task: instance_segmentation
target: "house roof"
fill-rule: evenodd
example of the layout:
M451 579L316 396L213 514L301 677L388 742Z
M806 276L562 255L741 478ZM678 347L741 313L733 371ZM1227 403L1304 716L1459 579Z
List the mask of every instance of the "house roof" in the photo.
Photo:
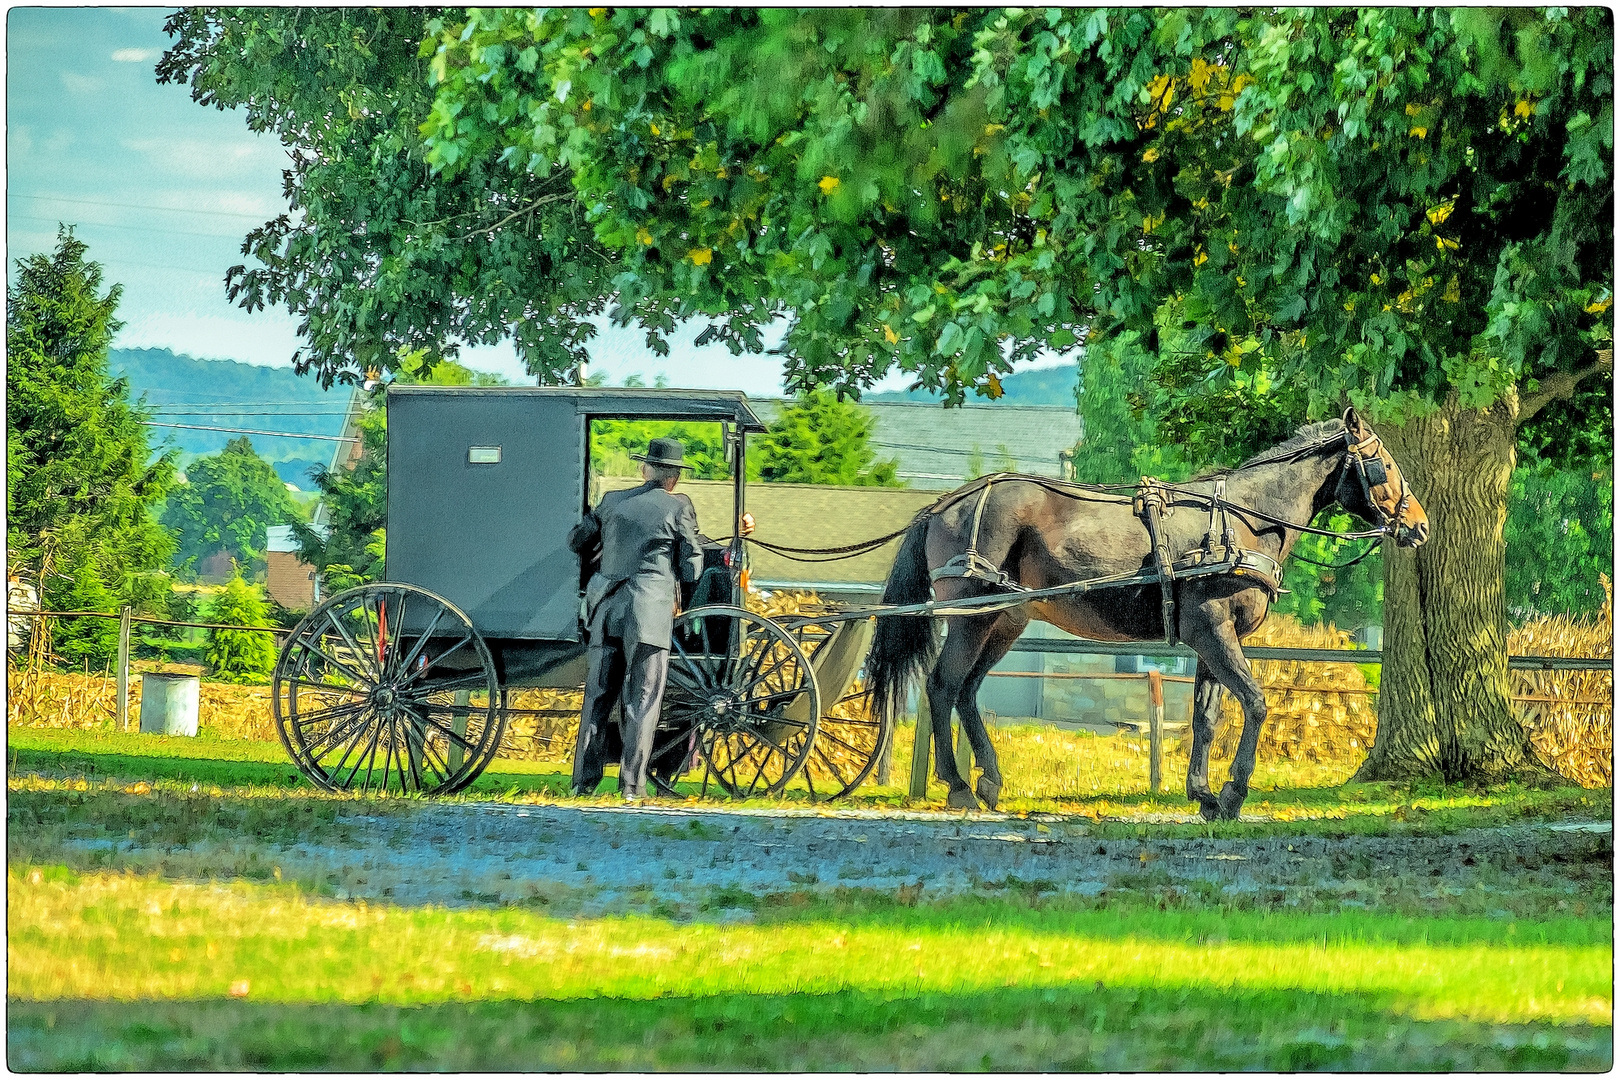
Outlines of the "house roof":
M994 404L970 404L948 409L932 402L866 401L861 403L875 418L872 444L880 459L898 459L898 476L914 489L951 490L965 481L992 471L1015 471L1064 478L1064 459L1082 438L1081 418L1073 407ZM760 416L770 422L780 414L783 401L755 401Z

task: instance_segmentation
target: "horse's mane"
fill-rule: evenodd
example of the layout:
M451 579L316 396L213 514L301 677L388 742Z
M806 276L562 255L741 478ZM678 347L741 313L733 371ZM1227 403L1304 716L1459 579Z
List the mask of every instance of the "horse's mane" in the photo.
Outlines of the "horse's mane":
M1343 419L1331 419L1302 425L1289 439L1253 456L1234 468L1207 470L1195 476L1194 481L1220 478L1262 461L1287 457L1290 451L1303 450L1344 430L1345 426Z

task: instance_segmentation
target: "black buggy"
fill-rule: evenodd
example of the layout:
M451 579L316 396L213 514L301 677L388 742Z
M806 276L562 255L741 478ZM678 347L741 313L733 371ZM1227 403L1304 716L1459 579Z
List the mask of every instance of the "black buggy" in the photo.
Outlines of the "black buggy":
M557 713L518 705L519 688L580 689L587 668L580 599L588 571L564 540L588 507L591 421L606 418L720 423L735 493L730 536L706 546L704 579L684 599L700 603L678 617L650 780L667 795L682 776L701 777L697 788L738 798L778 794L800 776L814 799L837 798L867 780L891 734L849 694L873 631L870 618L820 624L797 617L787 625L747 608L742 578L747 434L766 430L742 393L664 389L396 387L389 387L387 580L336 594L313 609L283 645L273 677L273 710L279 735L298 770L324 790L448 794L468 786L496 756L509 720L525 713Z

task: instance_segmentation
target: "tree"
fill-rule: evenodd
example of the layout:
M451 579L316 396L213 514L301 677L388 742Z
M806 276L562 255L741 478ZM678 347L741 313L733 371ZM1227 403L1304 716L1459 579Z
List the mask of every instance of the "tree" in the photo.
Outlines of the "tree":
M267 528L300 519L285 486L270 464L257 455L249 438L240 436L231 440L221 453L194 459L186 470L186 482L171 493L161 521L176 534L175 561L185 567L218 551L226 551L241 567L264 560Z
M1440 775L1452 780L1543 774L1507 700L1502 524L1518 429L1541 412L1583 402L1583 383L1610 370L1612 38L1608 11L1589 9L1316 9L883 11L474 11L438 36L428 157L450 176L499 162L538 178L566 175L624 268L614 287L639 301L677 293L741 319L788 309L787 364L796 384L860 388L896 365L957 399L969 388L993 397L1008 361L1087 336L1088 348L1133 332L1151 354L1170 432L1202 461L1232 461L1287 422L1323 417L1351 402L1369 414L1426 499L1435 530L1427 547L1386 553L1386 659L1379 734L1362 778Z
M1541 463L1515 470L1505 538L1509 555L1506 572L1506 598L1509 611L1519 621L1547 615L1589 615L1599 610L1607 597L1599 575L1613 575L1613 482L1611 472L1576 472Z
M249 630L209 629L203 658L216 678L236 682L262 682L272 673L277 655L274 638L270 634ZM219 625L248 627L270 627L266 603L258 588L244 581L238 572L227 584L208 607L208 621Z
M48 550L53 570L41 584L43 607L58 610L115 610L120 603L151 595L138 576L165 566L173 543L152 516L152 508L162 499L173 475L173 452L151 454L141 406L130 403L128 382L108 375L108 348L120 325L115 316L122 288L115 284L103 290L102 268L87 258L87 246L64 228L51 255L42 253L19 260L14 284L8 287L7 338L7 559L40 574ZM103 661L109 653L103 620L69 620L56 634L60 653L69 660Z
M697 312L689 302L670 295L643 302L619 293L619 258L597 241L587 209L576 201L566 172L547 175L512 169L503 161L470 161L451 178L433 175L419 129L431 107L428 62L418 47L464 9L380 8L187 8L173 14L165 26L175 43L156 65L159 82L187 85L198 104L243 110L249 129L274 134L289 148L292 165L283 175L288 211L251 232L242 246L250 261L228 270L227 295L249 311L277 304L300 318L304 345L293 355L295 370L331 382L360 383L368 370L390 371L404 355L419 351L434 360L456 357L460 344L488 344L510 337L528 369L543 384L572 382L585 360L594 325L587 319L606 310L647 327L649 344L662 355L677 321ZM704 331L736 350L761 347L753 324L720 322Z
M853 401L842 400L827 391L810 391L786 408L757 441L749 459L759 461L759 478L769 482L821 484L852 486L905 486L897 477L898 459L879 460L870 440L876 420L870 412Z

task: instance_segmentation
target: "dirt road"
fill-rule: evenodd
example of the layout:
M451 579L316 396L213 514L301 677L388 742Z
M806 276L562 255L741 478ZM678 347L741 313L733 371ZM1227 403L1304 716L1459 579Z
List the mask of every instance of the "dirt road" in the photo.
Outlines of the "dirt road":
M284 875L315 882L339 897L409 904L526 903L580 916L638 910L678 916L746 919L760 896L805 891L816 893L851 887L933 899L1007 889L1095 896L1117 888L1171 888L1287 906L1326 898L1348 906L1374 906L1388 896L1447 898L1475 890L1479 914L1490 916L1492 894L1532 890L1554 908L1612 901L1612 823L1600 822L1479 829L1445 836L1105 839L1088 823L922 813L836 814L482 805L430 805L400 816L341 818L341 844L299 844L264 852Z

